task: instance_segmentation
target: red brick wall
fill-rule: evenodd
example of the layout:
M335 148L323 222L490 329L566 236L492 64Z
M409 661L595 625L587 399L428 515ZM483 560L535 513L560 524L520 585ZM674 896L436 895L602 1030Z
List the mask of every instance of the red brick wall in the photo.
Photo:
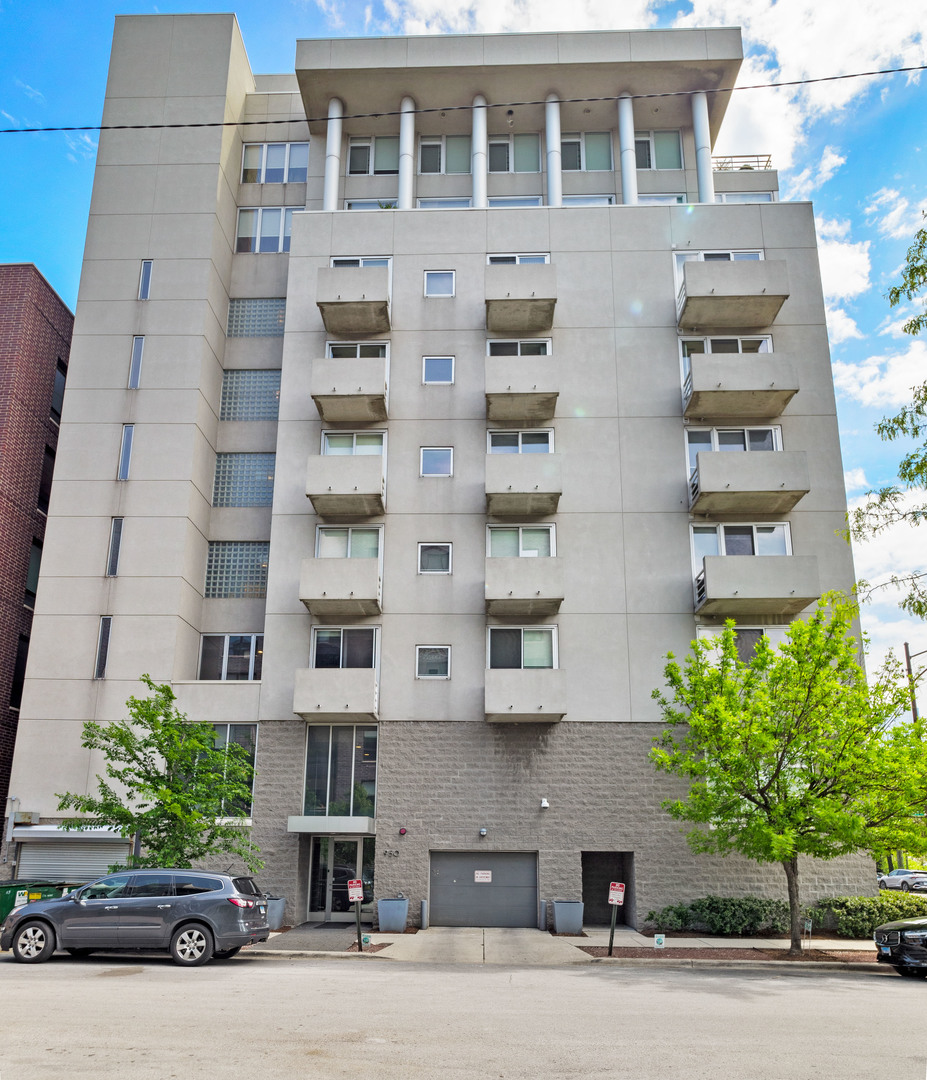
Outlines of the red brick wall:
M58 360L67 365L74 317L32 264L0 264L0 817L5 817L18 710L9 707L19 636L31 634L32 610L23 604L32 542L44 539L45 515L36 508L46 446L56 449L59 428L49 412Z

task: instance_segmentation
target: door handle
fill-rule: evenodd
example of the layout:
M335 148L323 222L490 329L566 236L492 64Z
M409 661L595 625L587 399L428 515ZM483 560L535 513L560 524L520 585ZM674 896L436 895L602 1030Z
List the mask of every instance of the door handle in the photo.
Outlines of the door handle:
M106 905L105 907L104 905L104 910L116 910L118 909L118 905Z
M169 904L165 904L161 905L157 905L158 909L168 909L172 906Z

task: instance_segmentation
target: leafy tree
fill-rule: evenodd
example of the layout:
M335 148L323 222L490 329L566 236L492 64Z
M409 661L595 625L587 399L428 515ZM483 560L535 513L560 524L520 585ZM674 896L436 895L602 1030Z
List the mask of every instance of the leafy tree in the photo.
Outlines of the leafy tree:
M800 952L802 927L799 891L799 855L830 859L856 851L927 850L923 816L927 803L927 744L923 722L904 719L910 695L901 666L891 655L868 686L855 639L850 634L851 608L837 604L829 611L825 599L810 618L790 623L786 641L777 648L761 637L749 664L739 660L733 621L718 638L695 640L682 666L670 654L664 671L668 691L653 691L668 727L657 741L650 758L657 769L689 779L688 796L661 804L672 817L697 826L687 836L694 851L724 855L734 852L760 863L779 863L785 872L790 912L791 952Z
M927 520L927 502L920 497L927 491L927 441L923 441L903 456L898 469L899 484L890 485L869 493L868 502L850 515L849 530L855 540L867 540L900 523L916 526ZM912 400L893 417L885 417L875 426L878 433L885 441L927 439L927 381L912 388ZM889 289L888 298L892 308L903 302L919 299L927 286L927 226L916 233L915 241L909 249L902 273L902 283ZM917 566L892 575L886 583L901 588L905 594L900 605L907 613L927 619L927 566ZM924 309L910 318L903 326L904 333L916 335L927 327L927 302ZM869 588L867 583L860 583L864 592Z
M253 871L261 867L245 831L231 819L250 803L253 771L246 749L234 743L217 748L215 730L210 723L191 723L175 706L176 697L168 684L155 684L147 674L140 677L150 693L148 697L127 700L128 719L106 724L85 722L81 746L102 752L106 760L106 776L98 776L96 794L59 793L59 810L75 810L84 816L63 821L65 830L109 826L135 841L129 864L136 867L189 867L211 855L226 854L237 856Z

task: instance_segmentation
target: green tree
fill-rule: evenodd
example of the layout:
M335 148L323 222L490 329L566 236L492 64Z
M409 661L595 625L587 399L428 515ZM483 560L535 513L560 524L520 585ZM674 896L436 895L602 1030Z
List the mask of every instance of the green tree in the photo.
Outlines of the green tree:
M63 828L74 830L105 825L134 840L134 852L129 861L133 867L188 867L208 857L223 854L237 856L253 871L262 865L250 843L249 833L233 821L251 801L253 769L247 751L235 742L218 748L212 724L190 722L175 706L176 697L168 684L157 684L146 674L140 680L149 689L149 696L127 700L128 719L106 724L85 722L81 746L103 753L106 763L106 776L98 776L96 793L83 795L72 793L58 794L60 810L73 810L83 815L63 821Z
M875 428L884 441L906 440L913 447L904 454L898 468L898 482L870 492L867 503L850 514L849 531L854 540L865 541L900 523L916 526L927 520L927 500L923 497L927 489L927 381L912 388L912 399L895 416L883 418ZM900 284L889 289L888 298L891 306L896 307L903 301L920 301L923 308L902 326L905 333L915 336L927 327L927 302L921 297L927 285L927 226L918 231L908 252ZM921 564L894 574L887 581L875 586L892 585L903 590L902 609L920 618L927 618L927 566ZM861 592L873 591L869 583L861 583Z
M910 697L901 666L892 656L868 684L859 662L858 642L850 635L851 608L837 604L830 610L822 600L812 617L790 623L785 642L777 648L761 637L749 664L739 660L734 624L729 621L719 638L695 640L682 666L669 654L664 673L668 689L653 691L668 727L657 741L650 758L657 769L688 779L688 796L665 801L662 806L673 818L696 825L687 835L695 852L742 855L759 863L779 863L785 872L790 910L791 952L800 952L802 923L799 888L799 856L829 859L859 851L874 853L897 847L915 852L927 849L922 816L927 805L927 743L922 722L904 719Z

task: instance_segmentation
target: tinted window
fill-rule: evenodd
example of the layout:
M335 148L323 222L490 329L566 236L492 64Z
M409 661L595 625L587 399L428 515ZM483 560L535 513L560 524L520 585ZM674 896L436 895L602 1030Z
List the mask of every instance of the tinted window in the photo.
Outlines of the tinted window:
M262 896L261 892L252 878L241 877L232 879L233 885L238 892L244 895Z
M147 874L145 875L137 875L134 879L131 896L136 897L168 897L173 895L172 875L168 874Z
M205 892L222 890L223 886L222 881L214 878L210 878L193 874L175 874L174 879L176 896L187 896Z
M102 879L86 887L80 894L81 899L109 899L128 895L130 876L126 874L122 874Z

